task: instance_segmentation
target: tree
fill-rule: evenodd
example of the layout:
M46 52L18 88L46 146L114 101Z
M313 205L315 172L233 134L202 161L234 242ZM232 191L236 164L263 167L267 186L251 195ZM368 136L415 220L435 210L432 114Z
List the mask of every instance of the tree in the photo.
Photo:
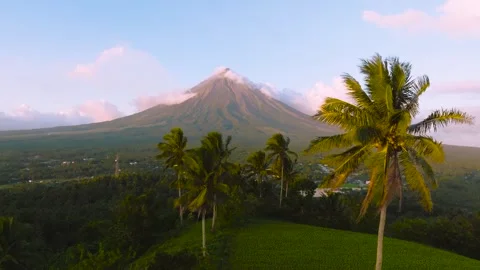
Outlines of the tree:
M279 164L281 167L280 177L281 181L280 188L280 195L279 202L280 208L282 205L284 174L285 163L292 161L291 155L296 159L299 158L297 154L289 149L289 145L290 141L289 137L285 137L281 134L277 133L267 140L266 144L265 151L269 152L268 159L274 159L274 162Z
M24 237L21 233L19 225L14 219L13 217L0 216L0 269L23 269L26 267L21 263L20 259L25 256L24 251L25 242Z
M171 131L163 136L163 142L158 143L157 147L160 152L160 154L156 156L157 159L164 160L166 168L170 168L174 169L176 175L176 179L173 184L177 187L179 199L182 195L182 189L184 185L182 177L182 173L184 169L184 159L186 152L185 148L186 148L188 140L184 135L182 128L172 128ZM183 226L183 205L179 204L179 212L180 222Z
M288 196L289 187L289 183L295 181L300 174L300 172L296 166L297 164L297 160L286 160L283 167L283 173L285 185L285 198L289 197ZM282 168L279 163L280 162L277 162L273 164L274 166L273 171L277 172L277 175L281 175L278 173L281 172Z
M365 90L355 78L348 74L342 76L352 103L335 98L327 97L314 118L325 123L339 127L344 133L331 136L325 136L314 138L306 151L312 153L330 151L337 148L345 150L341 153L329 154L323 159L324 163L334 168L333 172L324 179L323 186L333 188L339 188L351 173L363 166L369 170L370 183L360 211L359 219L363 216L372 201L377 201L380 212L378 235L376 269L382 269L383 239L387 207L395 197L402 198L402 191L405 181L409 189L418 193L422 206L429 212L433 206L429 189L438 186L430 162L444 162L444 153L442 144L426 134L430 131L451 124L473 123L473 117L456 109L447 110L443 109L433 111L423 120L413 124L411 123L419 111L419 98L430 86L429 79L426 75L413 80L411 73L411 64L395 58L383 59L378 53L370 59L361 61L360 70L365 77Z
M215 231L215 223L217 216L217 204L220 196L227 193L223 188L217 189L217 187L222 187L227 179L231 177L231 172L235 170L235 165L228 160L235 148L230 149L230 145L232 137L228 135L224 143L222 134L218 132L210 132L201 140L201 148L205 150L208 156L203 160L208 162L208 167L213 177L213 202L212 209L213 213L211 230Z
M188 203L189 210L196 211L202 218L202 248L203 256L206 256L206 246L205 217L208 209L211 208L213 213L212 224L212 230L214 230L217 208L217 204L222 194L227 194L230 188L224 182L228 177L235 164L228 162L228 159L234 149L229 148L231 138L229 135L224 143L221 133L215 132L211 132L201 140L201 147L188 151L185 160L185 173L187 181L188 191L178 200L182 203Z
M249 155L246 160L247 164L245 164L244 168L249 178L255 175L259 194L259 197L262 198L262 184L265 179L270 173L269 167L270 163L265 152L263 151L256 151Z

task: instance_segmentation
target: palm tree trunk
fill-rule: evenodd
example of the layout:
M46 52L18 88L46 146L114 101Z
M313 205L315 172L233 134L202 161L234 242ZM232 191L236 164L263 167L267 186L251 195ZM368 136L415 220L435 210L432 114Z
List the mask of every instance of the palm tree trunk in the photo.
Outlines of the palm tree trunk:
M286 183L286 187L285 198L289 197L288 196L288 190L289 182L287 179Z
M215 224L217 213L216 195L217 194L214 194L213 209L212 225L211 230L213 232L215 228Z
M283 174L284 168L283 163L282 161L281 177L281 183L280 194L280 198L279 203L280 207L282 207L282 203L283 191L283 185L284 175L283 177L284 172Z
M386 203L381 209L380 214L380 218L378 231L377 244L377 248L376 265L375 269L377 270L381 270L382 269L383 255L383 246L384 232L386 219L387 205Z
M204 208L202 211L202 253L204 258L206 255L206 240L205 223L205 214L206 210Z
M179 211L180 223L183 227L183 207L180 203L179 207ZM181 188L179 187L178 189L179 199L181 198L182 194Z
M262 198L262 177L259 173L257 177L259 179L257 179L259 190L259 197Z

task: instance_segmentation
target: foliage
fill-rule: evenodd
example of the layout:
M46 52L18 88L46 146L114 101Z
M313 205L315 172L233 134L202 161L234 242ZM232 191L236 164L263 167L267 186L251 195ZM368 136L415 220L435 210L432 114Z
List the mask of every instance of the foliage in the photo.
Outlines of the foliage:
M175 229L176 215L172 210L172 198L167 183L162 183L157 180L161 177L154 175L130 175L122 174L118 177L105 177L65 183L54 186L38 185L20 186L0 191L1 215L13 217L14 238L10 241L17 244L9 251L28 269L42 269L49 266L55 269L65 269L67 265L80 267L84 264L98 264L100 260L109 265L123 265L134 253L139 256L154 243L165 241ZM9 265L8 269L16 269Z

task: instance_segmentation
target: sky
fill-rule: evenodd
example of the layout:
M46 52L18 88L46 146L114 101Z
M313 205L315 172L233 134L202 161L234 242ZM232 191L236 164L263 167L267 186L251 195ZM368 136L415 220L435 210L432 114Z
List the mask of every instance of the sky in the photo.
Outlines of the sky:
M413 1L375 0L299 1L252 0L234 1L181 1L147 1L106 0L100 1L30 0L30 1L0 1L0 129L32 128L105 121L140 111L157 104L175 104L190 97L183 92L211 75L218 66L226 66L255 82L267 84L273 88L272 95L311 115L327 96L345 97L345 90L339 77L345 71L359 78L358 65L361 58L368 58L377 52L384 56L396 56L413 64L415 76L428 75L432 86L422 100L422 115L427 115L432 109L456 107L480 118L480 52L480 0L433 0ZM446 143L479 146L480 125L449 127L435 136Z

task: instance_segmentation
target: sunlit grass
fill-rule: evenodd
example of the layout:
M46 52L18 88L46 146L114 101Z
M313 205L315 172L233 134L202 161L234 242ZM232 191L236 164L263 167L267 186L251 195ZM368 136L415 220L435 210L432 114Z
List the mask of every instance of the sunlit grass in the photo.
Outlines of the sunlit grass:
M373 269L375 264L376 248L376 235L371 235L304 225L281 222L267 221L262 221L245 228L236 236L232 246L233 251L229 263L236 269ZM385 238L384 243L384 258L383 269L480 269L480 261L471 259L445 251L410 242L395 239Z

